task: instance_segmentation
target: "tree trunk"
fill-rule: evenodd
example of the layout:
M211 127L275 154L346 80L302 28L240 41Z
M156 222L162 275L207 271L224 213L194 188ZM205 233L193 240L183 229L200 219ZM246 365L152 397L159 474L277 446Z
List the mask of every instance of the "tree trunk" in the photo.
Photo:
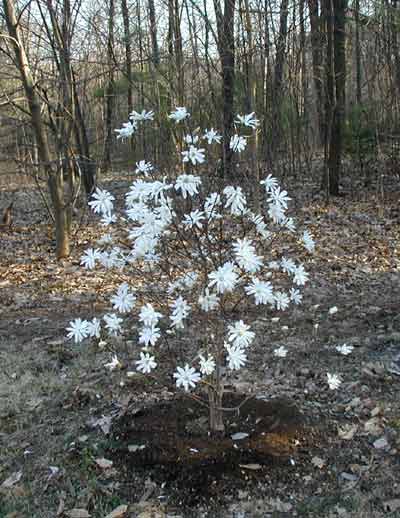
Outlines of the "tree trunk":
M273 113L273 132L275 148L279 150L282 146L282 140L284 136L282 124L282 103L283 97L282 93L283 83L283 71L286 58L287 23L288 15L288 0L282 0L280 8L280 17L279 32L276 44L276 52L273 89L274 108Z
M105 135L104 158L103 166L106 171L110 169L111 165L111 153L113 137L113 130L114 98L114 29L115 7L114 0L109 0L108 21L108 31L107 52L108 62L107 64L109 68L105 99L106 104L105 111L105 129L106 133Z
M148 0L149 21L150 25L150 33L152 49L152 61L155 68L158 68L160 62L158 42L157 35L157 26L155 12L155 7L154 0Z
M129 13L127 4L127 0L121 0L121 8L123 20L124 32L125 61L125 73L128 84L127 93L127 97L128 113L131 114L133 110L133 100L132 77L132 58L131 45L130 41L131 39L130 26Z
M321 19L319 13L319 9L318 0L308 0L308 7L310 16L311 36L312 58L313 79L316 96L316 106L318 121L318 144L322 144L324 142L325 134L325 119L324 114L323 91L322 87L323 83L322 64L323 37L321 27Z
M31 122L36 140L39 158L46 175L53 206L55 219L56 249L57 258L60 259L69 255L69 225L66 207L64 203L63 180L62 169L58 167L55 171L51 163L49 147L42 117L41 107L25 50L23 39L21 35L13 0L3 0L4 14L9 35L10 35L15 54L16 64L20 74L29 108Z

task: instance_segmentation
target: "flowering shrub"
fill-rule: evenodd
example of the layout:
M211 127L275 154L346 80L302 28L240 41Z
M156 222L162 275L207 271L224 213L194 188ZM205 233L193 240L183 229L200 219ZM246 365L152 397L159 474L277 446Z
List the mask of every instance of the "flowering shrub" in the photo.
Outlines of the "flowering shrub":
M110 229L98 243L98 247L88 249L81 259L81 264L87 268L121 269L132 274L132 284L122 283L110 300L112 312L103 316L104 331L113 337L123 332L123 315L133 315L140 322L137 339L138 347L133 352L135 370L146 375L156 373L167 351L177 359L169 380L187 392L202 386L207 389L210 412L210 429L223 431L222 398L225 382L230 372L239 370L246 365L256 335L251 326L257 312L283 311L302 302L301 290L309 279L303 265L288 256L298 254L299 246L311 253L314 249L314 242L309 232L297 233L295 221L286 215L290 199L286 191L281 189L276 179L269 174L261 183L265 190L265 215L252 212L241 186L224 185L220 179L199 173L211 149L221 143L222 137L212 128L203 132L182 132L182 140L186 149L180 153L181 173L171 177L161 176L153 164L144 160L137 161L135 171L137 175L125 197L125 216L118 219L114 209L114 197L105 190L97 188L89 204L94 212L102 216L102 223ZM70 323L67 336L77 343L88 337L101 337L101 322L96 318L90 321L78 318ZM236 116L235 125L249 128L250 135L233 135L229 146L238 154L245 149L248 140L259 123L253 114ZM153 111L131 114L130 121L117 131L119 139L134 135L142 123L153 120ZM187 124L190 116L185 107L179 107L168 116L177 125ZM279 357L285 357L287 352L283 346L273 353ZM108 366L112 368L120 364L115 356ZM185 344L185 334L190 327L190 344ZM278 253L283 246L285 251L284 257ZM140 289L139 282L144 283L144 289Z

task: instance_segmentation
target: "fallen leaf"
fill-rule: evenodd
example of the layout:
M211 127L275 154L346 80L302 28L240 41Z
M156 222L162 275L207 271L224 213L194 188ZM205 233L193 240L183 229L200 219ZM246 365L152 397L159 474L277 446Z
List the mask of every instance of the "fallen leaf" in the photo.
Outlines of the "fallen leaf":
M128 506L124 504L122 505L121 505L116 508L105 517L106 518L118 518L122 517L126 514L128 510Z
M325 466L325 461L322 459L316 456L312 458L311 462L314 466L319 468L320 469Z
M385 511L394 512L400 509L400 499L393 499L391 500L390 500L383 502L383 506L385 510Z
M231 439L234 440L242 440L248 437L250 435L247 433L242 432L238 432L232 435L231 434Z
M390 446L386 438L384 436L374 441L373 445L375 449L384 449Z
M257 470L262 469L262 466L259 464L255 463L252 463L248 464L239 464L239 467L246 469L253 470Z
M89 514L87 510L83 509L75 508L70 510L65 513L69 518L90 518L91 515Z
M379 418L375 417L371 419L370 419L364 423L364 428L365 432L376 436L381 434L383 430Z
M22 475L22 471L20 471L14 473L4 481L1 485L1 487L5 488L9 488L16 484L21 479Z
M95 461L98 466L103 469L107 469L112 467L113 463L113 461L103 458L99 458L95 459Z
M340 438L346 440L352 440L359 426L355 425L347 425L342 428L338 427L338 434Z

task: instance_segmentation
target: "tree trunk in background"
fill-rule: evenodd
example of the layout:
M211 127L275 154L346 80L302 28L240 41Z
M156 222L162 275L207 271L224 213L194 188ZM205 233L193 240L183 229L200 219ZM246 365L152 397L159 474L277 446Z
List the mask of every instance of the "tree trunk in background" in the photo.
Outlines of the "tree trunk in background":
M222 157L224 176L231 179L234 175L232 164L232 160L233 154L230 148L230 142L233 132L234 110L234 93L235 71L235 50L234 27L235 0L224 0L224 13L222 14L220 6L217 0L213 4L218 6L217 16L218 42L222 71L223 120L223 157Z
M325 127L323 87L322 53L324 45L324 41L321 24L321 18L319 12L319 7L318 0L308 0L308 6L310 18L311 34L312 59L313 77L314 85L316 96L316 108L318 120L318 143L319 145L323 144L326 130Z
M328 39L327 52L327 93L328 103L327 107L328 125L329 130L327 133L327 164L325 181L325 185L330 195L339 196L339 186L342 152L343 126L345 111L346 58L345 51L345 17L348 0L327 0L327 35Z
M131 36L129 14L127 3L127 0L121 0L121 9L123 21L124 31L125 62L125 73L128 84L127 89L127 99L128 113L131 114L133 110L133 100L132 77L132 63L131 40Z
M359 0L355 0L354 4L355 16L355 53L356 75L356 101L359 106L362 102L361 75L361 59L360 36L360 4Z
M159 49L158 45L157 32L157 24L156 20L154 0L148 0L149 23L150 25L150 34L152 50L152 61L155 68L159 66L160 62Z
M103 167L105 171L109 170L111 166L111 153L113 138L113 127L114 101L114 29L115 7L114 0L109 0L108 23L107 53L108 61L107 66L109 67L108 76L108 81L105 94L105 100L106 104L105 111L105 139L104 154Z
M27 57L16 14L13 0L3 0L4 15L15 54L17 68L18 68L29 108L31 122L35 135L39 157L43 168L46 174L51 200L54 209L56 242L56 253L58 260L68 256L70 252L69 231L68 225L69 223L64 198L63 177L62 170L59 166L55 171L52 166L49 148L42 115L40 101L37 93Z
M273 131L274 153L281 148L282 143L281 142L284 136L282 121L282 105L283 97L282 93L283 81L283 73L285 60L287 33L288 5L288 0L282 0L280 7L280 15L279 32L276 44L276 53L274 73L273 91L272 95L274 100L273 120L272 123Z

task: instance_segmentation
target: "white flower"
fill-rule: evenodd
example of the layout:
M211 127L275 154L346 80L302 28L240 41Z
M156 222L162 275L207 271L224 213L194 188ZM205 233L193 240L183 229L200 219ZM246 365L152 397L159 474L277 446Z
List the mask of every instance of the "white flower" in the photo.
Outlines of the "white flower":
M278 224L282 224L285 220L285 211L284 207L278 204L270 204L268 210L268 214L274 223Z
M240 321L236 321L233 325L228 325L228 341L233 343L233 345L237 347L244 348L248 347L252 342L254 340L255 334L254 332L250 331L250 326L245 324L241 319Z
M222 217L218 212L218 208L220 207L221 203L221 197L218 193L214 192L207 196L204 203L204 211L206 214L208 219L210 219L214 218L218 219Z
M112 358L111 362L104 364L104 367L108 368L111 371L118 367L119 369L121 366L121 364L118 359L117 355L114 355Z
M183 174L178 176L175 184L175 190L178 191L180 190L184 199L186 199L187 195L192 196L198 193L197 189L201 182L201 178L197 176L191 175Z
M253 278L251 285L245 287L245 290L248 295L254 295L255 299L255 305L264 304L274 304L275 302L272 286L270 282L261 281L257 278Z
M279 186L274 189L273 189L269 192L270 196L267 201L273 204L278 205L285 209L287 209L287 202L291 200L291 199L288 195L287 191L283 190L281 191L280 187Z
M160 333L160 329L156 327L152 326L153 327L144 327L141 331L139 337L139 343L143 343L147 348L150 343L153 347L154 346L161 335Z
M187 364L182 368L178 366L176 372L172 375L176 380L176 386L179 388L181 385L185 391L189 391L190 388L195 388L196 383L200 381L201 377L201 373L197 372L195 368L191 367Z
M290 291L290 299L294 304L299 305L302 300L302 295L299 290L295 289L296 288L291 288Z
M254 130L260 124L259 120L255 118L255 112L245 115L240 115L238 114L236 119L234 122L237 124L241 124L245 126L250 127Z
M139 113L134 110L133 110L129 117L131 119L138 122L141 121L151 120L150 121L154 120L154 112L152 111L148 111L144 110L143 109L141 113Z
M89 336L92 337L100 338L101 328L101 323L99 319L95 318L91 319L93 320L87 322L87 331Z
M191 144L192 145L197 144L199 141L199 137L197 136L195 136L188 134L184 136L184 142L189 145Z
M281 224L285 226L287 230L288 230L291 232L295 232L296 228L295 222L293 218L292 217L288 218L285 217L282 221Z
M238 275L236 271L233 263L227 262L216 270L208 274L210 281L208 287L216 286L217 293L223 293L226 291L232 291L234 288L238 280Z
M80 317L70 322L70 327L67 328L68 333L67 337L71 339L73 338L75 343L79 343L87 337L89 336L88 323L86 320L82 320Z
M156 312L151 304L147 303L146 305L142 306L139 316L139 320L145 325L143 326L149 327L156 326L157 324L159 319L162 318L162 314L158 312Z
M178 328L183 328L183 321L188 315L190 311L190 307L188 303L180 296L170 305L173 310L172 314L170 318L172 322L172 326Z
M106 323L106 327L110 335L112 335L117 336L121 331L121 325L123 321L124 320L120 318L115 314L105 314L103 318Z
M341 385L341 381L338 375L337 374L333 374L327 373L327 381L330 389L333 390L337 389Z
M206 312L210 311L218 307L219 300L216 294L212 293L210 293L208 288L206 288L204 294L199 297L198 302L202 310Z
M282 257L281 262L281 267L283 271L289 274L291 273L295 273L297 269L295 262L291 259L290 258L288 259L284 257Z
M84 266L89 269L94 269L96 265L96 261L100 259L101 255L100 249L96 249L90 248L89 249L85 251L84 255L81 256L80 264Z
M220 143L222 139L222 135L220 135L212 128L209 130L206 129L203 138L206 139L209 145L213 143L213 142Z
M95 192L92 196L92 201L89 201L89 205L95 213L103 214L103 215L111 213L113 209L113 201L115 198L108 191L98 188L97 187Z
M234 188L233 186L227 186L223 191L224 195L228 198L225 205L225 208L230 208L231 214L236 215L240 215L244 213L246 209L246 199L241 187Z
M238 239L233 246L233 247L238 265L246 271L250 273L255 273L261 268L262 264L262 258L256 255L256 250L249 239L245 238L241 239Z
M353 346L345 344L337 346L336 345L336 350L341 354L346 356L347 355L351 354L354 348Z
M157 363L155 362L155 358L148 353L146 352L141 352L140 355L140 360L135 361L136 365L136 370L146 374L150 373L151 371L157 367Z
M118 134L117 139L123 139L128 138L133 135L137 127L137 125L135 121L130 121L128 122L123 124L121 129L115 129L114 131Z
M204 356L200 355L199 354L200 372L204 375L211 375L214 371L216 367L216 364L214 359L212 355L208 355L207 360Z
M136 162L136 168L135 173L142 173L146 176L148 176L148 173L152 171L154 169L153 165L149 162L146 162L145 160L141 160L138 162Z
M275 302L277 310L285 310L289 305L289 298L285 292L281 292L277 291L274 294Z
M134 295L129 292L129 287L126 283L122 283L119 287L116 295L115 295L110 299L114 309L121 313L126 313L130 311L134 306L136 299Z
M188 162L190 161L194 166L198 163L203 163L205 160L205 154L204 156L205 149L202 148L200 149L192 145L190 145L189 150L184 151L181 153L183 157L183 162Z
M186 214L184 217L183 223L186 227L191 228L196 227L199 229L203 228L202 227L202 222L205 218L204 213L199 210L195 210L190 213L191 214Z
M305 230L303 234L302 239L304 245L307 250L312 253L315 249L315 243L309 231Z
M228 352L227 357L228 365L229 369L234 370L238 370L247 362L247 357L243 349L234 345L230 345L225 342L224 346Z
M247 141L245 137L236 134L230 138L230 150L231 148L233 152L241 152L245 149L247 145Z
M304 269L303 265L300 265L296 267L296 268L293 280L293 283L299 286L304 285L308 280L308 274Z
M108 226L114 223L116 223L117 219L117 217L115 214L111 213L105 213L104 215L103 213L101 220L100 220L102 225L104 226Z
M264 185L266 190L268 193L273 190L275 190L278 186L278 182L276 178L274 178L270 173L265 179L260 182L260 184Z
M175 124L185 119L190 116L190 114L187 110L186 107L176 107L175 111L168 115L169 118L175 120Z
M335 306L334 306L330 308L328 312L331 315L333 315L337 313L338 312L338 308Z
M274 352L274 356L284 358L287 356L287 350L284 346L280 346L280 347L275 349Z
M268 263L268 267L273 270L279 270L280 268L280 263L277 261L271 261Z

